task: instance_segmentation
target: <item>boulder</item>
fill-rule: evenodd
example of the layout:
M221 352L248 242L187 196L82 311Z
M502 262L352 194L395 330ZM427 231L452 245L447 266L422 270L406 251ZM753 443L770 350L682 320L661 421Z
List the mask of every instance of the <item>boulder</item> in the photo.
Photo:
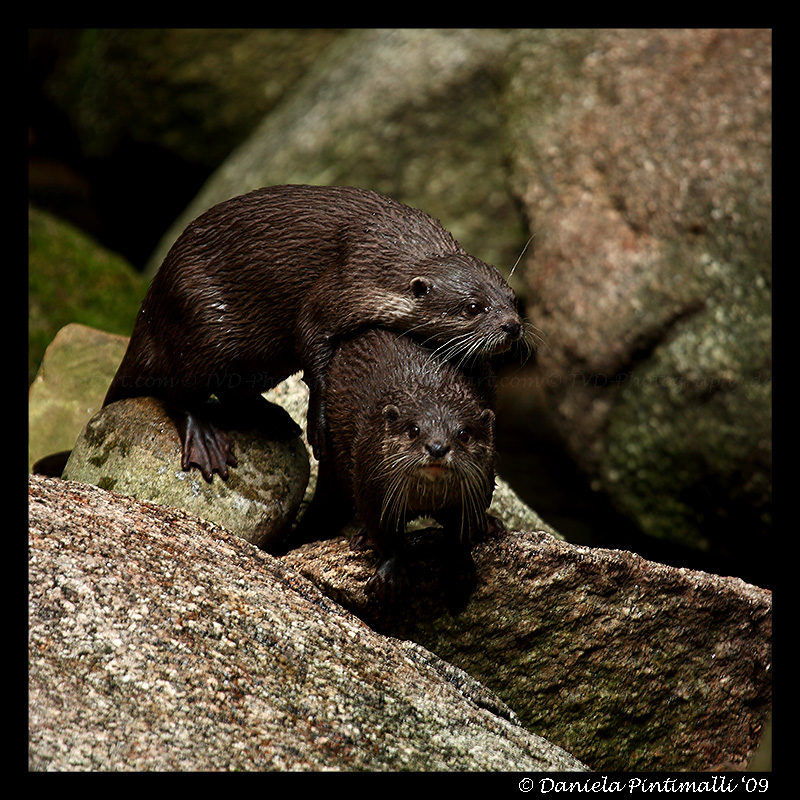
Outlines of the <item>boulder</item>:
M767 30L623 30L552 30L531 35L515 50L506 97L512 183L534 238L521 266L528 288L528 312L546 340L529 379L547 395L544 408L571 455L597 489L650 536L752 562L753 555L770 553L772 392L771 239L771 32Z
M559 541L545 532L519 531L473 548L479 584L465 609L454 616L447 612L439 585L446 554L436 550L434 530L417 533L410 571L416 587L409 604L395 613L375 603L365 588L376 559L351 551L345 539L309 544L286 555L283 560L310 579L328 595L385 634L417 642L484 683L513 708L528 729L565 748L594 770L639 771L710 771L746 769L757 747L772 706L772 594L740 580L650 562L631 552L582 547Z
M32 475L29 485L29 769L35 771L302 771L583 771L586 767L568 753L526 730L510 709L476 681L417 645L381 636L328 598L300 574L242 539L185 512L141 502L88 485Z
M238 465L224 482L218 475L209 483L195 467L185 472L181 466L182 446L175 423L160 401L149 396L118 401L102 409L89 420L74 446L63 472L63 478L91 484L162 505L185 509L205 519L215 522L250 542L264 548L281 541L289 531L304 495L309 475L309 457L296 425L281 407L271 406L277 424L267 430L254 423L248 426L237 424L230 428Z

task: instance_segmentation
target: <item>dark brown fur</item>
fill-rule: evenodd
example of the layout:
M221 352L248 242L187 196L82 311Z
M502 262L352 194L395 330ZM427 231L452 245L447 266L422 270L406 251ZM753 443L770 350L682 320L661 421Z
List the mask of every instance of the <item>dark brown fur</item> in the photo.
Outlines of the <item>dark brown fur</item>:
M402 554L406 523L419 516L432 517L441 524L449 537L448 561L459 591L468 596L475 584L475 571L470 552L471 542L484 537L491 521L487 514L494 487L494 415L483 394L462 371L410 338L384 330L370 330L343 341L329 362L326 398L332 459L321 462L317 491L300 530L319 539L355 511L365 527L357 542L377 549L380 561L371 583L383 599L394 600L406 583Z
M302 368L311 392L308 436L318 457L325 452L324 393L327 363L339 338L358 329L376 325L411 333L445 348L446 357L484 356L504 350L522 337L522 324L516 310L513 293L496 269L467 254L443 227L428 215L373 192L352 188L304 186L276 186L258 190L216 205L189 225L169 251L143 302L126 354L108 392L104 404L135 395L158 395L178 413L184 446L183 466L198 465L209 481L214 470L227 477L227 464L235 465L230 438L204 419L203 404L213 393L224 403L255 397Z

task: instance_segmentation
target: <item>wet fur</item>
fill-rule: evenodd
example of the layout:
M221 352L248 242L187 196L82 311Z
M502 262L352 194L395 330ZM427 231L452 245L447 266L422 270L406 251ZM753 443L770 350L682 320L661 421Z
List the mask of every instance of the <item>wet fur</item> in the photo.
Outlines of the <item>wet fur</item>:
M224 434L200 423L204 401L213 393L223 402L240 401L265 391L301 369L311 390L308 434L318 458L326 450L324 395L327 365L339 338L364 327L379 326L409 332L435 347L447 358L462 359L488 355L526 338L511 290L495 268L469 255L441 225L427 214L370 191L344 187L276 186L255 191L215 206L190 224L169 251L142 304L126 354L107 394L105 404L136 395L155 395L187 417L179 426L184 440L184 468L207 459L203 471L209 481L214 470L226 477L225 463L234 464L231 444ZM204 438L216 439L222 454L215 456L203 453ZM187 431L197 437L196 448L186 440Z
M494 414L481 391L464 372L410 338L384 330L371 330L343 341L330 362L326 398L332 458L321 463L317 492L300 529L308 539L336 534L336 527L355 511L365 527L356 543L377 549L380 561L371 583L383 600L394 601L403 594L406 581L402 555L405 525L418 516L432 517L444 527L449 538L449 557L459 592L468 596L475 584L474 565L469 551L473 541L485 537L489 523L487 513L494 487ZM445 474L432 481L419 469L439 465L446 466Z

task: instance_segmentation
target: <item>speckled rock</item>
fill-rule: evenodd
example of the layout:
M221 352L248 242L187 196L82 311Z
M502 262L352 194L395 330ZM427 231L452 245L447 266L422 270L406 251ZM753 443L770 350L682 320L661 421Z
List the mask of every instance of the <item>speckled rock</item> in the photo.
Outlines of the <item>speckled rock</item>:
M523 728L508 707L473 679L417 645L378 635L289 567L246 542L183 511L148 504L91 486L33 476L29 483L29 769L35 771L244 771L248 770L427 771L558 771L586 769L578 760Z
M118 401L102 409L89 421L75 444L63 472L63 478L92 484L140 499L184 509L213 522L261 547L267 547L288 532L302 500L309 475L309 458L297 427L283 408L274 407L285 419L285 433L277 437L274 432L236 426L231 429L238 466L231 470L227 482L216 476L209 484L195 467L185 472L181 467L181 442L174 422L156 398L142 397Z
M546 338L531 380L547 390L547 409L572 455L594 484L648 534L729 557L748 552L753 537L766 537L771 532L771 215L772 131L771 32L767 30L603 30L542 30L519 44L506 97L513 183L535 236L522 266L532 301L528 311Z
M410 555L409 571L415 590L398 614L377 604L365 587L376 565L372 553L352 552L343 538L307 545L285 556L283 560L311 579L328 595L383 633L416 641L487 685L518 714L528 728L567 749L594 770L643 771L743 770L755 752L772 705L772 594L743 581L654 563L629 552L581 547L556 540L545 532L518 532L473 548L479 584L466 607L453 617L442 601L441 576L447 551L432 559L436 531L420 531Z

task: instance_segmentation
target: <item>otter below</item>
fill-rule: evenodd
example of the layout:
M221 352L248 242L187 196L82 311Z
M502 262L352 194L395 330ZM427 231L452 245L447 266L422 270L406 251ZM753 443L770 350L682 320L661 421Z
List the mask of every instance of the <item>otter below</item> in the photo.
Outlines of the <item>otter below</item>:
M487 514L494 488L494 414L483 393L465 373L409 337L377 328L343 340L330 360L325 398L332 455L321 462L315 496L299 525L292 546L312 539L335 535L355 511L364 527L354 539L355 548L372 547L378 551L379 563L370 585L382 600L392 603L401 597L408 583L403 558L405 524L418 517L431 517L441 524L447 537L446 593L460 605L474 589L477 576L470 551L472 542L505 531L501 522Z
M230 436L209 419L204 406L212 393L223 405L235 403L252 409L253 399L301 369L310 390L308 436L317 459L325 454L326 438L324 395L327 366L339 337L373 325L410 333L439 347L448 359L481 358L505 350L525 337L514 294L497 269L469 255L443 227L429 215L374 192L355 188L288 185L260 189L218 204L191 222L169 251L141 306L127 351L103 403L146 394L160 397L174 413L183 443L182 467L196 465L210 482L215 471L224 479L235 462Z

